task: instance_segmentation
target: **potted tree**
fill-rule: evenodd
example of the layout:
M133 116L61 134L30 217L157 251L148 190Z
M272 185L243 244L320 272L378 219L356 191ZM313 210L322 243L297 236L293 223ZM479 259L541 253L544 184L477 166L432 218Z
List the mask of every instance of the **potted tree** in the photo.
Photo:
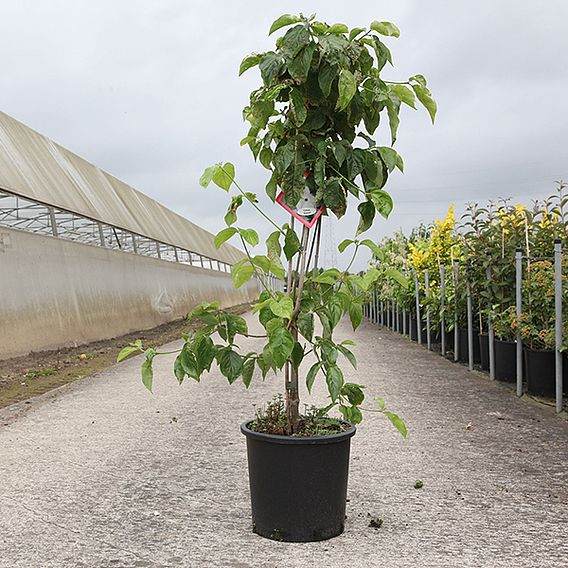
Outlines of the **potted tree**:
M375 250L372 240L356 238L371 227L377 213L387 218L394 205L384 187L391 172L403 169L403 160L392 147L396 139L401 104L415 108L417 99L435 120L436 105L421 74L402 82L389 82L382 77L385 65L393 61L383 38L399 37L399 29L393 23L373 21L368 28L349 28L343 24L327 25L311 16L283 14L271 26L270 33L286 28L272 51L251 54L242 60L239 75L258 65L262 79L260 87L252 92L243 113L251 128L241 144L248 145L254 156L270 173L265 193L295 213L289 223L279 226L257 202L257 196L240 187L232 163L218 163L206 169L199 181L204 188L213 183L226 192L233 192L225 218L226 226L214 239L217 247L232 238L239 240L247 256L232 267L232 277L237 288L254 276L263 290L254 308L263 331L259 335L266 343L258 352L243 351L237 341L250 335L245 318L221 310L216 302L194 308L189 318L200 320L202 327L184 337L184 343L174 365L174 373L180 383L187 377L197 380L215 364L231 384L240 379L247 388L256 373L282 372L285 396L275 399L255 418L240 426L247 441L254 532L266 537L286 541L322 540L342 533L344 525L349 445L364 410L383 413L402 434L406 435L405 423L378 398L373 408L364 407L364 386L345 381L340 364L341 358L356 366L351 341L335 342L334 330L345 313L349 315L354 331L360 324L365 296L379 274L375 267L361 275L349 273L358 251L364 247ZM341 242L339 252L349 248L352 255L346 270L317 268L321 220L314 223L313 212L302 209L304 198L338 217L344 216L349 200L357 200L360 219L355 238ZM250 205L275 228L266 240L266 255L254 255L250 248L260 243L257 231L236 225L241 205ZM302 415L299 407L300 375L309 390L319 377L326 381L330 404ZM152 384L152 361L159 353L136 342L121 352L121 358L137 350L145 353L141 379L149 389ZM378 146L373 137L383 116L387 116L390 133L388 144ZM271 275L286 281L286 292L272 290L267 278ZM331 409L338 409L341 418L329 418ZM285 270L281 258L283 253L287 263Z

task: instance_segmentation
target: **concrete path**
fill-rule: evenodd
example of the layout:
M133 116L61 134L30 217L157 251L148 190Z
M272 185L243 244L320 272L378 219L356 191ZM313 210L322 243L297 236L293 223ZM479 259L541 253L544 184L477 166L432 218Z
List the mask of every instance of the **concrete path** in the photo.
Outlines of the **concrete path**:
M346 532L331 541L307 544L287 544L265 540L251 533L244 436L239 433L238 424L253 415L254 404L264 402L281 389L281 379L258 380L248 392L241 385L230 386L214 372L199 384L189 381L180 387L171 375L171 358L158 359L155 395L147 393L138 379L139 359L128 361L107 371L25 404L7 408L0 415L0 567L5 568L120 567L231 567L236 568L451 567L568 567L568 423L553 416L552 412L517 399L509 391L398 336L365 323L356 335L360 374L351 378L367 385L367 396L382 396L406 418L410 433L406 442L379 416L369 414L353 440ZM384 519L381 529L369 528L369 515ZM347 339L353 335L345 321L340 325L339 336ZM323 403L324 389L320 383L314 401ZM413 489L416 479L424 480L423 489Z

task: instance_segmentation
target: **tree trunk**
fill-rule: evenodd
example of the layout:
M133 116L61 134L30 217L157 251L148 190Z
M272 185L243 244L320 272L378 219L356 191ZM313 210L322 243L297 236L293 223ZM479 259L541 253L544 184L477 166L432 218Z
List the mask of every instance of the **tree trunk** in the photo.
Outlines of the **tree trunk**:
M286 401L287 429L289 434L295 434L299 428L299 397L298 370L288 361L286 365L285 377L286 381ZM306 267L307 250L309 231L304 225L303 229L301 242L302 248L297 265L297 275L293 282L293 290L287 291L293 298L295 295L295 305L294 312L290 321L290 331L295 341L298 341L298 333L296 323L300 307L300 302L303 289ZM289 266L289 271L292 266L291 260ZM288 280L290 283L290 274Z

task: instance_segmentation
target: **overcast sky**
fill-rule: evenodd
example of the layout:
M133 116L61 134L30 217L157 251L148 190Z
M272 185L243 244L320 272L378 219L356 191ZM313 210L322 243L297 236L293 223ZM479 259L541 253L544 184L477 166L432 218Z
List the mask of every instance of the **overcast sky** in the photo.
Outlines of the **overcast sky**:
M240 113L260 79L257 69L237 77L240 60L249 52L269 49L274 39L266 36L271 22L283 12L313 14L327 22L366 27L374 19L394 21L402 31L400 39L388 39L396 67L386 69L389 80L400 80L418 72L424 74L438 103L437 123L432 127L426 112L404 108L397 146L405 161L406 174L394 173L387 187L396 201L390 220L378 222L366 235L376 240L398 228L407 230L420 221L428 222L444 215L451 201L461 213L464 202L508 196L526 201L552 193L555 179L568 179L567 141L568 125L568 2L561 0L538 2L503 0L460 0L324 1L114 0L0 0L0 109L214 233L221 229L228 196L220 190L199 188L198 178L205 167L219 160L235 162L238 178L248 190L262 193L268 174L238 142L247 132ZM353 235L358 215L351 202L351 213L325 231L327 245ZM245 226L258 225L265 235L269 229L251 213L243 216ZM263 204L280 223L286 220L278 207L263 199ZM363 255L356 269L367 263Z

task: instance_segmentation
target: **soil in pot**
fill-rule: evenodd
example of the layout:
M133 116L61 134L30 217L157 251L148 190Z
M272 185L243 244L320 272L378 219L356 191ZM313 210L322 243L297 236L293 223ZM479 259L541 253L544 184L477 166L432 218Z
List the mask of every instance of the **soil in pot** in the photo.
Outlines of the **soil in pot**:
M508 382L516 382L516 343L514 342L495 339L494 344L495 366L495 379Z
M480 361L482 369L488 371L490 367L489 360L489 335L480 333L478 336L479 345L480 353Z
M531 394L553 398L555 397L555 352L551 350L538 350L524 347L524 360L527 383L527 391Z
M241 424L241 432L246 435L253 524L253 532L270 539L289 542L306 542L323 540L338 536L344 529L350 446L350 440L356 430L354 426L348 426L347 430L332 435L299 437L273 435L250 430L251 422Z

